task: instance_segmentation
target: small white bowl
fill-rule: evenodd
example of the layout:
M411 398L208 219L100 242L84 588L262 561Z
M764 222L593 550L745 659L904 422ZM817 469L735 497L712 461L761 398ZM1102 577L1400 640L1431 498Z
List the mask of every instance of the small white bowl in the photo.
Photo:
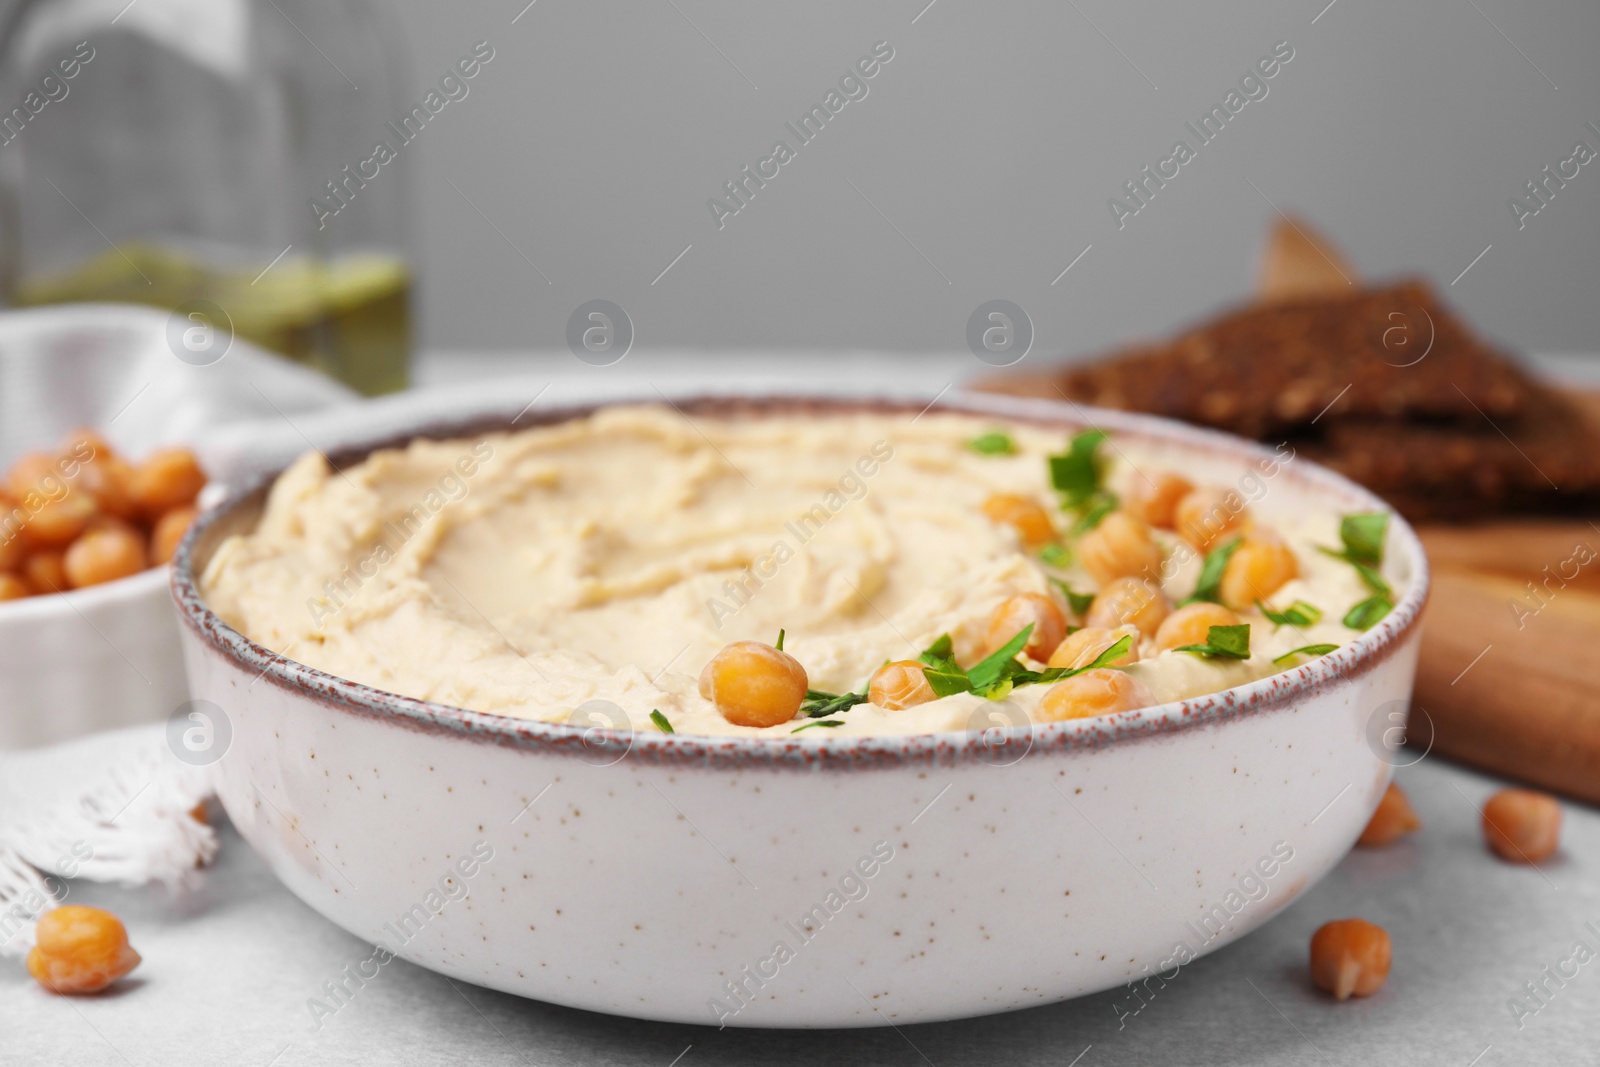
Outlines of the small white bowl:
M1256 928L1332 869L1363 828L1391 777L1390 745L1412 687L1429 575L1419 540L1401 519L1391 521L1387 572L1405 591L1389 616L1336 651L1266 679L1204 697L1115 715L1002 731L838 739L700 737L523 721L385 693L296 663L234 632L203 601L193 577L224 536L253 528L265 491L239 493L199 520L176 556L173 580L194 696L209 702L218 793L232 821L281 880L314 909L380 949L351 972L370 978L391 953L465 981L569 1006L650 1019L745 1026L872 1026L955 1018L1043 1004L1166 974ZM1274 454L1254 443L1153 418L1006 398L965 398L934 407L1070 432L1093 424L1187 458L1196 468L1245 470ZM1300 460L1278 472L1272 488L1291 507L1350 512L1384 508L1367 490ZM686 412L747 417L869 409L915 417L923 402L791 398L678 399ZM508 427L505 417L416 431L440 439ZM588 413L576 407L520 421L547 423Z
M120 580L72 592L0 602L0 749L26 748L63 741L97 731L165 719L188 698L177 623L168 592L170 567L160 566Z

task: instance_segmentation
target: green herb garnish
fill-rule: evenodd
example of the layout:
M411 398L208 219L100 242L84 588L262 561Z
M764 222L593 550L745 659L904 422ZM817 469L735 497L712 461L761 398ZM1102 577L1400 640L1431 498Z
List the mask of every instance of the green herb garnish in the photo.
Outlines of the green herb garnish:
M1050 456L1048 461L1052 485L1062 495L1066 506L1074 508L1079 507L1100 490L1104 466L1096 454L1098 447L1108 437L1102 430L1090 429L1073 436L1065 453Z
M1018 666L1015 657L1022 652L1033 632L1034 624L1029 623L1000 648L973 666L966 674L972 690L983 694L993 689L1008 676L1010 667Z
M1394 606L1388 596L1382 593L1376 594L1355 604L1344 617L1343 624L1349 628L1363 631L1372 627L1391 611Z
M1038 551L1038 558L1047 565L1059 569L1067 567L1071 562L1071 553L1060 544L1050 543Z
M844 725L844 720L823 720L809 722L797 727L790 732L797 733L807 728L818 727L832 728Z
M1094 494L1079 506L1079 513L1071 531L1074 536L1081 536L1098 526L1103 519L1118 507L1119 502L1117 496L1108 492L1102 491Z
M1258 598L1256 603L1262 614L1278 627L1286 625L1300 627L1313 625L1322 618L1323 612L1318 608L1306 602L1297 600L1281 611L1275 611Z
M1387 513L1365 513L1346 516L1342 519L1340 529L1341 551L1319 546L1319 551L1328 556L1345 561L1355 569L1365 585L1375 594L1392 601L1392 589L1378 571L1382 563L1384 542L1389 517Z
M1291 650L1273 659L1273 664L1282 664L1301 654L1316 656L1320 656L1336 650L1341 646L1334 644L1312 644Z
M783 651L783 648L785 636L785 630L781 629L780 630L775 646L776 650Z
M1114 669L1111 664L1131 652L1133 640L1132 635L1124 635L1087 665L1075 668L1048 668L1042 671L1020 670L1012 674L1007 680L1013 688L1021 685L1050 683L1094 669Z
M1074 614L1081 616L1087 612L1095 598L1095 594L1082 594L1074 592L1064 581L1054 578L1048 580L1060 591L1067 601Z
M1348 559L1375 567L1381 565L1389 516L1385 513L1365 513L1345 516L1341 521L1340 536Z
M657 709L653 709L649 716L651 720L664 734L674 734L675 730L666 716Z
M1206 556L1194 590L1179 606L1200 602L1221 603L1221 583L1228 561L1241 544L1243 538L1234 538L1211 552Z
M1180 646L1171 651L1194 653L1207 658L1248 659L1250 654L1249 643L1250 624L1208 627L1207 642L1203 644Z
M823 691L808 690L800 710L813 719L822 718L828 715L845 711L854 706L868 701L867 687L863 686L861 691L842 694L835 694Z
M968 448L981 455L990 456L1015 454L1018 450L1011 437L1003 431L990 431L974 438L967 442Z

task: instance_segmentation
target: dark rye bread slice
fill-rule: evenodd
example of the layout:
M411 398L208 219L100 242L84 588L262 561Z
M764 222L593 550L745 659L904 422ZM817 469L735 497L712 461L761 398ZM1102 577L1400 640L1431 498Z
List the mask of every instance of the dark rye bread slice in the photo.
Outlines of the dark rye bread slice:
M1600 431L1592 415L1555 393L1540 387L1521 418L1491 422L1480 416L1477 425L1409 422L1393 420L1326 419L1317 438L1294 442L1299 454L1330 467L1375 491L1411 520L1457 520L1511 512L1561 513L1593 510L1600 505Z
M1104 361L1067 370L1060 386L1070 398L1101 406L1155 413L1255 437L1286 435L1309 425L1338 398L1326 418L1391 418L1454 422L1476 429L1486 415L1498 421L1520 418L1531 409L1538 386L1507 357L1479 342L1423 281L1408 280L1382 287L1354 289L1348 294L1309 297L1233 310L1167 343L1125 350Z

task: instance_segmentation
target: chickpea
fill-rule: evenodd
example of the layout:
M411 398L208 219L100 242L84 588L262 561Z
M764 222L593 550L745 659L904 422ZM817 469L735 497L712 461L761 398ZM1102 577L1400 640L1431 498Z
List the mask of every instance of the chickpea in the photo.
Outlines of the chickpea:
M76 471L68 481L74 490L86 493L102 513L124 519L133 519L139 512L130 487L133 476L133 468L123 460L108 451L96 451L93 458L85 462L80 462Z
M64 566L64 553L57 551L46 550L33 553L24 562L22 573L35 593L43 595L65 591L72 587Z
M1085 620L1088 626L1109 629L1124 625L1133 625L1144 636L1153 636L1160 625L1172 611L1172 603L1155 582L1143 578L1125 577L1113 580L1102 587L1091 604Z
M1507 789L1496 793L1484 806L1482 817L1483 831L1488 845L1501 859L1516 863L1537 863L1553 854L1559 846L1562 814L1559 802L1547 794L1529 790Z
M206 477L192 453L184 448L169 448L155 451L133 470L128 489L134 501L145 514L154 516L166 511L192 503L206 482Z
M1249 517L1242 498L1235 492L1202 487L1180 499L1175 511L1176 532L1203 554L1209 552L1227 535L1248 525Z
M993 522L1014 527L1026 547L1037 547L1052 541L1056 536L1056 529L1047 511L1035 501L1027 497L1009 493L996 493L989 496L982 505L983 513Z
M1042 722L1056 722L1116 713L1151 706L1156 702L1148 688L1141 682L1118 670L1099 668L1064 679L1052 685L1041 701L1033 717Z
M997 650L1030 623L1034 627L1022 652L1034 660L1044 661L1066 636L1066 620L1063 611L1050 596L1037 593L1024 593L1009 598L1000 604L991 616L986 637L986 648L991 652Z
M1392 947L1389 935L1383 928L1358 918L1327 922L1315 932L1310 943L1310 967L1312 982L1342 1002L1352 995L1369 996L1384 984L1391 966Z
M139 954L130 947L124 924L111 913L97 908L75 905L63 905L46 913L37 924L36 943L27 956L27 970L43 987L60 994L77 994L98 992L133 970L141 961Z
M80 457L86 449L91 458L114 454L114 449L104 437L92 428L80 427L67 436L65 443L65 452Z
M33 594L33 587L21 577L11 572L0 571L0 601L12 600L25 598Z
M151 533L150 561L153 566L170 562L176 551L179 543L197 515L196 509L192 507L180 507L167 512L155 523Z
M886 710L901 710L937 699L936 695L926 677L926 666L918 661L902 660L886 664L873 674L869 684L868 696L871 703Z
M83 533L95 515L94 503L87 495L68 492L66 496L45 502L43 507L31 514L25 528L28 542L40 546L59 546L73 541Z
M1080 629L1068 635L1057 647L1048 660L1047 666L1054 668L1077 668L1089 665L1126 635L1132 639L1129 651L1106 666L1124 666L1139 660L1138 643L1141 635L1135 626L1125 625L1114 629L1090 626Z
M1103 518L1100 523L1081 537L1077 545L1079 561L1102 587L1117 578L1128 577L1152 578L1160 572L1161 551L1152 538L1149 527L1141 520L1124 511L1114 511Z
M147 562L145 545L137 532L124 526L107 524L91 530L71 544L64 555L64 570L73 589L104 583L129 576L145 569Z
M1404 836L1421 828L1421 823L1404 793L1397 784L1390 782L1369 822L1357 840L1356 845L1366 848L1386 847Z
M1134 515L1154 528L1174 529L1178 503L1195 489L1189 481L1171 472L1162 471L1150 476L1139 476L1123 498L1123 506Z
M725 647L707 663L700 676L699 689L702 696L712 702L727 721L733 725L751 727L772 727L790 721L798 712L809 686L808 677L802 665L787 653L757 641L738 641Z
M1267 531L1256 531L1247 535L1229 557L1220 584L1220 594L1225 605L1236 611L1248 611L1257 600L1265 600L1290 580L1298 576L1298 565L1292 550L1276 535Z
M14 569L22 563L27 549L26 540L23 534L25 527L25 513L18 513L17 503L4 494L0 492L0 570Z
M33 452L24 455L14 462L8 473L8 486L12 495L23 501L33 492L48 498L57 498L64 494L65 482L59 469L59 456L44 452Z
M1237 614L1223 606L1205 602L1199 602L1177 609L1162 622L1154 638L1159 651L1164 651L1188 645L1203 644L1207 641L1209 629L1214 626L1238 625L1241 621Z

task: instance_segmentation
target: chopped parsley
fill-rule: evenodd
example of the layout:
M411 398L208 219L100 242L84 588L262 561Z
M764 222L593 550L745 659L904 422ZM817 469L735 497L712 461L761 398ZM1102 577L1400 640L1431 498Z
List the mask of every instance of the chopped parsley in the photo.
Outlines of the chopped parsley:
M1355 604L1343 618L1343 624L1349 628L1363 631L1371 628L1392 610L1394 606L1388 596L1378 593Z
M666 716L657 709L653 709L649 716L651 720L664 734L674 734L675 730Z
M1095 594L1082 594L1074 592L1065 582L1055 578L1048 579L1062 594L1069 604L1074 614L1081 616L1087 612L1095 598Z
M1092 428L1072 436L1066 452L1048 457L1051 484L1060 495L1063 509L1076 514L1077 518L1073 532L1079 535L1093 528L1108 514L1117 507L1117 498L1103 487L1105 461L1097 454L1100 445L1107 439L1106 432Z
M1179 606L1200 602L1221 603L1221 583L1228 561L1243 541L1236 537L1212 551L1206 556L1194 590Z
M1385 513L1364 513L1345 516L1341 521L1340 536L1347 558L1376 567L1381 563L1382 559L1389 516Z
M832 728L844 725L844 720L823 720L809 722L801 725L792 730L791 733L797 733L808 728L817 727Z
M981 455L991 456L1015 454L1018 450L1014 440L1004 431L990 431L968 441L967 445L970 450Z
M1336 650L1341 646L1334 644L1312 644L1291 650L1273 659L1273 664L1283 664L1302 654L1313 656L1320 656Z
M861 691L842 694L836 694L815 690L808 690L800 709L810 718L822 718L828 715L845 711L858 704L867 702L867 690L864 685Z
M1063 569L1069 565L1072 557L1069 551L1061 545L1056 543L1050 543L1038 551L1038 558L1047 565L1059 569Z
M1345 516L1341 521L1340 536L1343 548L1337 551L1319 545L1319 551L1326 555L1349 563L1372 592L1387 598L1392 598L1392 590L1380 573L1385 536L1389 517L1387 513L1365 513Z
M1073 536L1080 536L1095 528L1108 515L1118 507L1119 502L1116 496L1108 492L1099 492L1090 497L1079 510L1078 517L1072 528Z
M1278 627L1286 625L1300 627L1313 625L1322 618L1323 612L1318 608L1306 602L1297 600L1281 611L1275 611L1259 599L1255 602L1263 615Z
M1103 464L1096 455L1098 447L1108 437L1103 431L1093 429L1074 434L1065 453L1050 456L1048 461L1052 485L1063 497L1068 506L1077 507L1101 489Z
M1249 642L1250 628L1249 624L1214 626L1208 628L1206 643L1176 647L1171 651L1192 653L1208 658L1245 660L1250 656Z
M1033 628L1030 623L999 649L968 670L963 670L952 657L950 636L944 634L920 655L920 661L926 666L925 675L937 696L942 697L968 692L990 699L1001 699L1018 686L1052 682L1097 668L1104 668L1127 654L1132 648L1132 637L1126 634L1089 664L1078 668L1048 668L1039 672L1027 668L1015 658L1025 646Z
M1319 551L1329 556L1349 563L1373 595L1352 606L1343 619L1343 624L1350 629L1367 630L1394 609L1393 591L1380 572L1389 517L1387 513L1363 513L1344 516L1340 526L1341 551L1319 546Z

